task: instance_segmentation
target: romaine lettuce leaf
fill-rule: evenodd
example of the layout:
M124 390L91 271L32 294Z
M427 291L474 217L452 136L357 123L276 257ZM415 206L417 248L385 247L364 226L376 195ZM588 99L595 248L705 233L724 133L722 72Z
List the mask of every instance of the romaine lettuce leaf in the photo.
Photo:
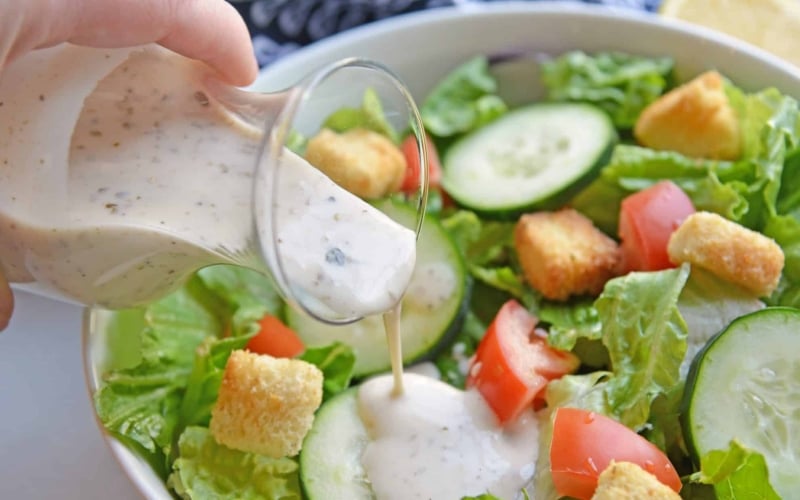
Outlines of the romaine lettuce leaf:
M762 454L746 448L734 439L727 450L713 450L701 458L701 470L690 477L691 481L713 486L718 500L777 500L781 498L770 485L767 464Z
M337 132L343 132L356 128L364 128L384 135L394 142L399 142L399 135L386 118L380 98L374 89L368 88L364 94L361 108L344 107L334 112L324 120L323 126Z
M471 266L470 271L471 275L485 284L508 293L513 297L524 301L525 297L529 292L521 276L516 273L511 267L507 266L490 268L478 266Z
M605 110L611 117L615 125L620 128L632 128L642 110L665 92L671 83L674 63L670 58L649 58L619 53L607 52L590 55L580 51L572 51L542 65L543 80L548 90L548 99L558 101L575 101L592 103Z
M140 332L125 332L140 334L141 361L135 366L111 371L104 376L104 383L95 395L95 404L99 417L108 430L134 446L163 475L175 452L173 444L181 430L188 425L208 422L211 407L216 399L223 369L231 350L243 347L256 330L255 321L268 310L278 307L279 299L266 278L254 272L228 266L215 266L199 271L182 288L145 308ZM113 328L126 328L124 323ZM230 336L223 337L227 329Z
M579 339L596 340L602 338L602 326L599 315L593 301L588 299L567 303L561 303L546 301L541 302L536 312L539 319L549 325L547 341L550 346L563 350L572 350Z
M744 225L757 230L761 230L771 217L777 214L784 164L790 152L796 149L798 144L798 122L800 118L797 101L791 97L785 96L775 89L768 89L755 94L747 95L744 100L744 107L738 110L742 117L743 139L745 146L745 155L742 161L751 166L753 180L748 184L746 193L750 207L742 221Z
M735 179L748 177L748 169L729 162L692 159L671 151L660 151L629 145L620 145L615 148L609 163L601 172L600 176L572 200L571 205L591 219L597 227L609 234L615 235L617 231L618 216L622 200L628 195L646 188L664 179L670 180L679 186L691 199L696 209L714 212L734 221L741 219L749 207L747 198L742 193L745 185Z
M219 313L223 305L211 295L200 280L195 277L179 290L149 307L145 314L145 326L141 334L141 362L134 367L113 371L104 375L102 386L95 395L95 406L100 419L109 431L129 442L135 443L151 463L166 463L172 450L173 434L179 423L181 401L192 367L195 350L206 338L222 333L223 326Z
M224 301L233 308L255 305L263 306L269 314L278 315L283 307L283 302L269 278L256 271L243 267L227 265L216 265L201 269L197 274L200 279L219 299Z
M688 265L677 269L644 273L633 273L610 281L594 304L582 303L585 321L580 322L576 335L563 333L553 341L567 346L577 338L588 339L600 336L610 356L611 371L597 371L582 375L569 375L548 383L546 394L548 409L542 416L547 419L543 424L535 480L537 498L558 499L549 472L548 454L552 431L552 413L561 406L584 408L611 417L636 430L647 428L649 437L664 449L675 444L681 438L677 415L682 387L679 371L686 347L686 326L677 308L678 298L689 275ZM576 311L554 309L543 306L547 320L568 323L562 318L576 315Z
M507 106L497 94L497 83L489 71L488 60L481 55L468 61L452 71L432 90L421 106L420 111L426 130L435 136L448 137L469 132L496 119L507 111Z
M769 220L764 229L764 234L772 238L783 249L785 260L782 278L777 290L768 300L769 305L783 305L795 307L800 307L800 219L792 215L776 215Z
M199 425L207 426L210 421L212 408L217 400L225 366L232 350L243 349L252 335L221 338L209 337L205 339L196 350L192 371L186 382L186 389L181 403L179 431L186 426Z
M500 266L509 263L514 252L513 248L514 222L502 222L481 220L475 213L467 210L460 210L441 220L442 225L449 234L460 250L468 266L480 266L489 267L495 265Z
M323 386L323 401L343 391L349 387L352 378L356 360L353 348L338 341L327 346L319 347L309 347L298 358L316 365L322 372L324 377Z
M186 428L179 438L178 445L180 458L176 460L167 484L180 496L186 499L210 498L253 499L298 500L302 498L300 489L297 462L288 458L275 459L230 449L217 443L206 428L193 426Z
M605 391L614 416L627 426L638 431L648 422L651 404L658 395L666 393L680 383L679 369L686 352L687 328L677 306L679 296L689 275L689 265L684 265L679 268L665 271L642 273L632 273L609 281L595 305L598 311L603 328L602 340L609 353L614 376L609 382Z
M468 310L462 328L449 348L437 356L434 362L443 381L457 388L464 388L465 384L469 358L473 355L488 326L486 323L482 322L474 312Z
M678 297L689 275L688 265L677 269L657 272L633 273L611 280L595 303L597 319L589 308L586 313L590 327L582 331L596 335L595 327L600 326L602 340L610 355L612 371L597 371L582 375L568 375L549 383L546 392L548 410L544 412L537 469L534 480L536 497L548 500L558 498L549 471L549 449L552 438L552 417L554 410L562 406L582 408L615 418L627 426L636 430L643 429L651 416L651 407L659 398L674 395L680 386L679 369L686 347L686 326L677 308ZM673 440L676 431L674 419L656 420L649 430L663 436L661 441ZM658 409L665 414L671 414L672 405ZM568 337L560 341L568 344L572 340ZM676 398L667 398L671 404Z

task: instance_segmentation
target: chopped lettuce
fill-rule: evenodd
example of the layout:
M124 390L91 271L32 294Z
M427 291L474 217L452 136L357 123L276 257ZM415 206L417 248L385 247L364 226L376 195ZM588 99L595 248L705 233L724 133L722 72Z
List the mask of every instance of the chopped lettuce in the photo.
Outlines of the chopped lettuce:
M579 51L574 51L542 64L543 81L548 91L548 99L558 101L575 101L592 103L608 113L617 127L625 129L632 128L643 109L664 93L671 84L674 62L669 58L651 58L611 52L604 52L592 55Z
M394 142L399 142L399 134L387 119L380 98L374 89L368 88L364 94L361 107L357 108L344 107L336 111L326 118L322 126L337 132L343 132L356 128L364 128L384 135Z
M783 249L785 260L783 274L777 290L768 300L770 305L782 305L794 307L800 307L800 218L792 215L776 215L769 220L764 229L764 234L772 238Z
M179 457L174 464L174 470L167 483L181 498L217 498L254 499L298 500L302 498L299 482L298 465L294 460L288 458L274 459L259 455L237 451L217 444L207 428L194 426L187 428L181 435L178 443Z
M507 111L507 106L497 94L497 83L489 71L488 60L484 57L475 57L455 69L434 88L422 104L420 111L426 130L432 134L441 137L448 137L472 131L492 121Z
M597 227L609 234L616 235L619 212L622 200L628 195L646 188L664 179L670 180L679 186L692 200L697 209L714 212L732 220L739 220L748 210L748 201L741 192L743 188L742 182L728 179L745 178L747 171L729 162L692 159L671 151L660 151L629 145L619 145L615 149L607 166L603 168L599 177L575 197L570 204L592 220Z
M602 326L599 314L591 299L582 299L570 303L542 302L537 310L538 318L549 326L547 339L550 346L563 350L573 350L580 339L597 340L602 337Z
M180 423L182 427L194 425L208 425L211 417L211 410L217 400L225 366L230 355L233 350L244 348L251 336L228 337L220 339L212 337L207 337L196 350L195 357L191 374L186 383L186 389L182 400L180 412Z
M679 370L686 351L687 328L677 306L679 296L689 275L688 264L677 269L647 273L632 273L610 281L596 303L603 329L602 340L609 352L614 376L609 382L605 392L614 415L624 424L639 431L648 421L651 405L657 396L667 392L680 383Z
M489 324L482 322L474 312L468 310L463 326L450 347L435 358L434 362L440 374L442 380L455 387L464 389L465 385L469 359L474 353Z
M679 311L678 300L689 275L689 265L680 268L655 272L632 273L609 281L604 290L592 306L580 301L573 310L555 308L551 305L542 306L540 314L550 322L560 324L550 342L561 348L572 348L579 339L595 340L599 338L608 352L612 376L604 383L605 414L612 416L633 429L640 430L647 424L652 403L659 395L666 394L680 384L680 367L686 351L687 326ZM561 401L553 399L548 389L548 405L558 405Z
M713 485L717 500L777 500L781 498L770 485L767 465L763 455L744 447L734 439L727 450L713 450L701 458L701 470L691 475L690 480L697 483Z
M172 467L169 484L180 496L200 498L300 498L296 463L289 459L275 460L231 450L216 444L205 427L210 422L211 410L217 399L226 363L233 350L243 348L258 330L257 321L266 313L278 315L283 307L281 299L267 278L250 270L229 266L215 266L200 270L183 288L145 308L141 331L125 333L141 335L141 354L139 364L109 372L95 398L98 414L108 430L142 455L165 480ZM306 350L299 358L318 366L324 373L324 394L326 398L347 388L351 380L355 357L351 348L340 344Z
M568 375L549 383L546 392L548 409L544 412L534 484L537 498L552 500L559 498L549 472L549 449L552 438L552 419L555 409L562 407L578 407L613 417L629 427L640 431L648 423L653 403L680 385L678 373L685 349L686 327L677 308L678 297L689 274L688 266L677 269L650 273L633 273L610 281L595 303L597 319L586 304L582 304L587 325L593 326L576 330L577 334L559 341L567 343L573 342L573 337L597 337L596 324L599 319L602 341L610 354L612 371L597 371L582 375ZM675 434L676 420L669 420L654 426L651 421L649 427L664 435ZM564 315L550 313L550 321Z
M467 264L473 266L480 266L499 265L508 263L513 253L513 239L515 223L509 222L486 221L482 220L473 212L465 210L460 210L441 220L442 224L461 251Z
M149 307L145 313L145 326L141 334L141 361L135 366L109 372L103 378L103 385L95 395L95 406L99 417L109 431L127 443L135 443L137 449L163 476L172 448L175 429L179 426L181 401L185 387L191 374L195 349L207 338L222 333L223 325L219 312L224 305L208 293L201 281L195 277L181 289Z
M298 358L317 366L322 371L324 379L323 384L323 402L348 388L352 379L356 358L352 348L339 342L335 342L327 346L315 347L310 347Z
M470 266L470 272L472 276L486 284L495 288L506 292L518 299L523 300L528 292L521 276L508 266L488 268L477 266Z
M597 336L595 323L599 321L600 337L610 356L610 371L596 371L582 375L568 375L549 383L546 392L547 409L544 413L537 470L534 480L536 497L549 500L558 498L549 473L549 449L552 436L552 414L558 407L578 407L609 416L636 430L647 428L649 432L659 435L664 443L677 439L677 421L658 417L676 414L680 388L679 368L686 348L686 326L678 311L677 302L689 274L688 265L674 270L643 273L633 273L610 281L594 305L597 317L588 304L581 302L589 327L576 330L578 338L592 338ZM564 310L559 313L546 312L550 321L563 317ZM574 340L570 337L559 341L568 343Z
M264 314L268 313L274 316L280 316L283 310L283 301L268 277L253 270L237 266L223 265L202 268L197 274L206 287L211 292L229 307L227 316L232 316L232 323L237 328L247 328L248 324L261 318Z

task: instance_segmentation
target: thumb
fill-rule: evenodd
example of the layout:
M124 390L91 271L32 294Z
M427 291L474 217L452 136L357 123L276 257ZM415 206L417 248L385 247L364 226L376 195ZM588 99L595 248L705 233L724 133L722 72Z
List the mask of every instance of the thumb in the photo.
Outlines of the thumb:
M9 285L2 272L0 272L0 331L6 328L9 322L13 310L14 302L14 298Z

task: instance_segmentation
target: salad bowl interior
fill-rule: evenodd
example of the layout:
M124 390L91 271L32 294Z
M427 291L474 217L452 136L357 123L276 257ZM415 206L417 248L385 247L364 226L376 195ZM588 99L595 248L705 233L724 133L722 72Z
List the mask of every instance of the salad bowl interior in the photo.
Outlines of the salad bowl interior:
M764 52L726 36L676 21L666 21L653 16L629 11L566 3L498 3L431 10L378 22L332 37L301 50L265 69L252 87L254 91L274 91L291 85L306 75L309 68L319 67L343 57L356 56L377 60L391 68L406 84L417 99L422 99L448 72L476 55L486 55L495 60L510 60L494 67L499 86L498 93L511 105L535 100L543 96L543 88L535 83L539 81L537 60L576 49L592 52L617 50L644 56L666 56L674 58L677 80L686 80L706 70L715 69L749 91L773 86L789 95L800 96L800 70ZM83 331L85 368L89 391L92 396L102 382L102 376L108 369L134 366L139 360L136 334L125 335L126 331L135 332L143 323L142 311L110 312L92 308L86 311ZM104 434L113 454L141 494L148 498L172 498L165 485L149 464L107 433L98 420L98 427ZM523 55L520 59L508 56Z

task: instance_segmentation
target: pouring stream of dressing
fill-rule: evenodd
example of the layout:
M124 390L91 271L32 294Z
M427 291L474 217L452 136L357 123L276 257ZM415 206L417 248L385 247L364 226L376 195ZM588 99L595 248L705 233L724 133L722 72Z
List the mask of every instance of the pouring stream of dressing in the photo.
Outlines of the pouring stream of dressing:
M404 392L403 375L402 341L401 320L401 304L399 303L391 310L383 314L383 318L389 352L393 378L393 386L391 391L391 395L397 397L402 396Z
M361 463L375 495L381 500L457 500L466 496L477 496L488 492L500 498L519 498L521 490L533 479L538 450L539 428L537 417L531 408L509 427L499 428L494 414L476 390L462 391L431 377L403 372L401 337L401 310L399 305L383 316L392 369L392 376L384 375L373 378L361 384L358 394L359 414L370 438L361 456Z

